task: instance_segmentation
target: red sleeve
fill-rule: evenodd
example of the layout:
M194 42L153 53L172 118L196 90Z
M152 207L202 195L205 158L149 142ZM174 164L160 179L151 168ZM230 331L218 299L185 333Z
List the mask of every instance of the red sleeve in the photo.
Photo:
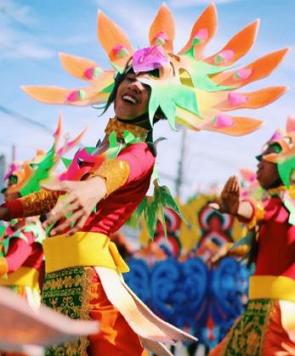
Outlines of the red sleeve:
M7 208L8 216L5 217L5 220L10 220L14 218L31 216L35 216L45 214L53 208L56 203L58 198L63 192L56 191L43 190L33 193L22 198L17 199L9 201L1 206Z
M19 218L24 216L23 207L21 201L18 199L10 201L9 201L1 205L4 207L8 209L8 216L7 220L9 220L13 218Z
M149 147L146 143L136 143L138 144L133 144L129 146L122 150L118 156L118 160L123 160L127 162L130 168L130 171L128 179L126 183L127 184L141 179L148 174L150 174L154 166L155 162L155 157L152 153Z
M5 257L8 265L8 272L14 272L21 267L27 258L28 258L32 251L32 245L20 238L13 238L10 240L8 252Z

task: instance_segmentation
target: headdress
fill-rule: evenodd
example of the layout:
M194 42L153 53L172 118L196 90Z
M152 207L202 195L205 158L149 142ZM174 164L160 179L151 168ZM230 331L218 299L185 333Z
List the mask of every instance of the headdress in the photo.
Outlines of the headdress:
M170 11L166 5L162 5L152 23L149 30L149 47L135 50L124 32L101 11L98 15L98 38L112 65L112 69L104 70L93 61L88 59L61 53L60 58L64 69L73 76L88 82L88 86L72 90L59 87L37 86L23 86L23 90L36 99L46 103L78 105L106 104L114 87L115 78L118 73L122 73L131 67L141 81L151 87L151 94L149 102L149 116L152 125L155 113L160 108L172 128L178 123L195 130L204 130L215 131L231 135L241 135L249 133L257 129L262 124L261 120L245 117L229 115L225 112L244 108L249 109L255 109L267 105L278 98L285 92L286 88L282 86L267 87L253 92L237 92L236 90L248 84L266 77L273 71L282 60L288 49L279 50L266 55L241 68L233 67L238 60L250 50L255 41L259 20L251 23L230 39L222 49L213 55L206 57L204 53L205 48L216 32L217 22L216 10L214 5L209 5L197 20L194 25L188 40L180 51L174 52L173 45L175 34L174 20ZM158 77L154 77L148 74L156 69L160 72Z
M284 186L289 187L295 183L295 117L289 116L287 120L286 127L286 131L276 130L272 137L265 145L264 150L269 146L273 146L275 152L263 155L263 159L277 164L279 174Z
M80 133L72 140L67 139L62 147L58 148L62 133L62 120L59 116L57 127L53 135L54 137L54 141L52 147L46 152L38 149L34 158L30 161L25 161L21 163L17 163L13 162L5 175L4 180L8 180L8 189L10 193L19 193L20 196L25 196L29 194L40 190L40 182L48 178L52 170L58 163L62 156L77 145L81 141L84 131Z

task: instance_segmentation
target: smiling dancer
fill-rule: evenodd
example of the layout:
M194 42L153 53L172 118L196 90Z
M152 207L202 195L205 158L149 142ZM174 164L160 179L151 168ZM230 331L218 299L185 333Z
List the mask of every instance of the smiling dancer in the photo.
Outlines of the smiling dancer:
M134 51L130 42L122 30L101 12L98 17L98 37L114 69L104 71L94 62L84 58L61 54L61 60L64 67L70 74L89 82L90 86L76 90L53 87L23 87L25 91L41 102L78 105L104 104L107 109L113 102L116 116L107 125L103 142L94 150L85 149L78 151L67 171L57 181L46 184L47 190L27 198L13 201L0 209L0 216L7 219L16 216L47 213L47 228L51 230L50 237L45 240L46 275L42 302L74 318L95 319L100 321L101 332L94 337L82 338L77 342L60 345L48 350L48 355L60 354L75 355L141 355L145 347L159 355L170 354L161 342L171 343L180 340L194 340L194 338L160 319L149 310L124 283L121 273L127 272L128 268L109 237L121 227L144 198L149 186L155 163L155 149L152 139L154 123L165 118L173 129L177 122L195 130L207 130L233 135L249 134L261 125L261 121L249 118L231 116L223 113L235 109L260 107L268 104L284 93L285 87L270 87L250 93L236 93L236 89L270 74L283 58L287 50L281 50L267 55L242 68L234 70L230 68L237 60L248 52L254 43L258 22L252 23L237 34L215 56L203 57L203 50L216 31L216 9L211 4L195 23L188 41L181 51L173 54L174 24L170 10L163 4L152 24L149 33L150 47ZM149 211L154 212L157 207L153 206Z
M277 131L266 144L261 155L257 157L259 162L257 172L257 179L262 188L268 192L270 197L262 203L240 199L239 185L235 177L231 177L226 184L221 195L221 211L237 216L249 224L251 228L256 228L256 235L251 244L250 256L254 260L256 267L254 275L250 278L249 301L245 312L238 320L223 340L210 355L214 356L227 355L251 355L255 356L270 355L295 355L295 338L294 334L295 326L295 210L294 180L295 162L295 120L289 119L286 132ZM243 251L249 251L248 247Z

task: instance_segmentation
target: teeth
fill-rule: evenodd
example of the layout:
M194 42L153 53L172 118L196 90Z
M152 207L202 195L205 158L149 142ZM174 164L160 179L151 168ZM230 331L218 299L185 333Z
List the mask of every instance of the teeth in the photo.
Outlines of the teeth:
M134 104L136 104L136 100L132 97L128 95L124 95L123 98L125 100Z

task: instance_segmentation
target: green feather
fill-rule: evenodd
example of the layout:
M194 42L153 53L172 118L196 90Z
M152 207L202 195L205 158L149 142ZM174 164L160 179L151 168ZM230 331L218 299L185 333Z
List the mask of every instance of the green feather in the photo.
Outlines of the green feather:
M181 84L181 83L174 80L161 81L159 80L147 80L143 82L145 82L152 87L151 95L149 103L149 118L152 125L154 117L156 112L159 108L162 110L170 125L172 129L176 129L175 125L176 117L176 108L179 107L191 112L197 115L199 114L197 101L196 97L195 92L192 88Z
M295 157L293 156L290 157L290 158L280 162L277 164L280 177L284 185L288 187L290 186L290 180L295 169Z
M41 181L48 178L50 170L54 165L55 163L55 146L53 146L47 153L46 155L38 165L34 172L28 181L20 191L22 197L30 194L34 192L38 192L40 189L40 185Z

